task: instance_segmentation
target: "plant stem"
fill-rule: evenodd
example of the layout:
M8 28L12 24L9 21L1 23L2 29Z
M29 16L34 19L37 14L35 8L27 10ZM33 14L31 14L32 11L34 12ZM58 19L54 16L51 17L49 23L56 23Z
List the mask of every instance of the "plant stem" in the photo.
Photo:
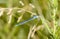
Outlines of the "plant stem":
M56 38L56 26L57 28L56 21L56 15L57 11L58 1L56 0L50 0L52 8L51 7L52 13L53 25L54 26L53 33L54 38Z
M42 13L41 7L39 5L38 0L33 0L33 4L34 4L38 12L40 19L41 17L42 22L45 26L49 32L50 34L51 32L51 31L44 17Z

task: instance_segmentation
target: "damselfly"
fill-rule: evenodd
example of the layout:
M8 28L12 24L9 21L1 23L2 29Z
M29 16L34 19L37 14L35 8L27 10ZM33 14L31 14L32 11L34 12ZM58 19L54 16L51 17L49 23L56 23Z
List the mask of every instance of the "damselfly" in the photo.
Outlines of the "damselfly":
M23 25L24 24L28 22L37 18L39 17L35 15L33 17L29 19L22 22L16 24L15 26Z

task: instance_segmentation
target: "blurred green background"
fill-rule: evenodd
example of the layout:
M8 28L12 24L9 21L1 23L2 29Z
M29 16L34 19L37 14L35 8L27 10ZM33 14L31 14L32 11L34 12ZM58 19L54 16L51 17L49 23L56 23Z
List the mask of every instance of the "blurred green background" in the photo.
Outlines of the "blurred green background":
M0 0L0 39L60 39L60 0ZM15 25L20 24L23 22L25 22L27 23L25 23L22 25L15 26ZM37 16L39 17L35 19L32 18L35 18L32 16ZM28 20L29 20L31 21L26 22ZM31 19L32 19L33 19L32 21Z

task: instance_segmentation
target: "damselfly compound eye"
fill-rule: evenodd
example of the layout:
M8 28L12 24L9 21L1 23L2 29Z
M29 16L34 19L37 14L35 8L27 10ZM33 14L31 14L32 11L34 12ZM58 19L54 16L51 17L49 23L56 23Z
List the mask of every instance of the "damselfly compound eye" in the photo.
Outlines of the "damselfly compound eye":
M34 16L34 18L38 18L38 16Z

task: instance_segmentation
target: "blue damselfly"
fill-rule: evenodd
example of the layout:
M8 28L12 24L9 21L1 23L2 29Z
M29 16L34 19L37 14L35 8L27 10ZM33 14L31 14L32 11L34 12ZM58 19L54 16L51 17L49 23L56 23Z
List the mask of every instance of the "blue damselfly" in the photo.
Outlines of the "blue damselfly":
M28 22L37 18L39 17L35 15L33 17L29 19L22 22L16 24L15 26L23 25L24 24Z

